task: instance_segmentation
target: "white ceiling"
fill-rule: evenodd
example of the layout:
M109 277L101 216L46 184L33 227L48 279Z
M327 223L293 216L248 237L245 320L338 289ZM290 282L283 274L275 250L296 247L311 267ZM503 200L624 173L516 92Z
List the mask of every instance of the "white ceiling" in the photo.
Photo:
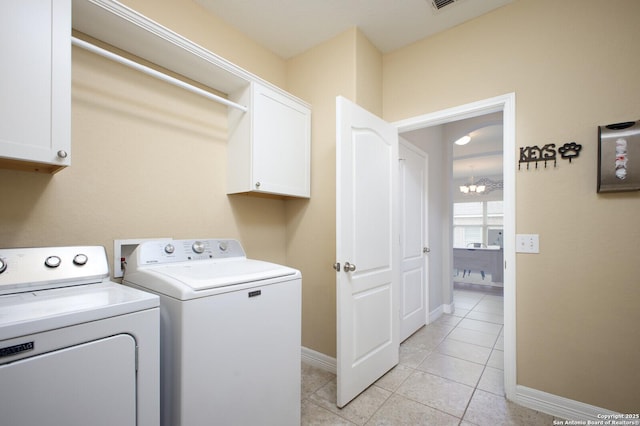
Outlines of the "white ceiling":
M472 139L467 145L459 146L454 144L453 155L453 175L454 179L467 178L471 176L476 178L502 175L503 159L503 125L501 124L491 124L485 127L480 128L469 133Z
M195 0L200 4L224 20L281 57L287 59L336 36L350 28L358 27L373 44L384 54L484 14L515 0L456 0L438 11L432 5L431 0Z
M431 141L442 141L453 145L453 180L470 180L472 176L476 179L483 177L496 177L502 175L503 163L503 118L501 112L497 112L457 121L429 128L419 129L404 133L400 136L422 148ZM452 142L465 135L471 136L471 142L463 146L456 145Z

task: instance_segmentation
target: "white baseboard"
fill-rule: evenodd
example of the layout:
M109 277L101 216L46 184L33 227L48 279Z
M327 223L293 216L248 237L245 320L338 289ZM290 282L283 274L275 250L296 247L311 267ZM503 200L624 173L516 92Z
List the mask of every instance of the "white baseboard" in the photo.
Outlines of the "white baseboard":
M444 314L450 314L454 313L455 309L455 303L449 304L443 304L439 306L435 309L429 312L428 325L435 321L439 318Z
M311 349L302 346L301 351L301 355L302 361L308 364L329 372L336 374L337 372L337 362L335 358L329 356Z
M435 321L442 316L443 312L443 305L441 305L434 309L433 311L429 312L428 324L430 324Z
M516 385L516 396L514 402L520 405L566 420L588 421L589 420L603 420L603 415L614 415L619 413L580 402L527 387L520 385Z
M453 314L455 311L455 303L453 302L450 304L443 304L442 306L443 308L443 312L447 314Z

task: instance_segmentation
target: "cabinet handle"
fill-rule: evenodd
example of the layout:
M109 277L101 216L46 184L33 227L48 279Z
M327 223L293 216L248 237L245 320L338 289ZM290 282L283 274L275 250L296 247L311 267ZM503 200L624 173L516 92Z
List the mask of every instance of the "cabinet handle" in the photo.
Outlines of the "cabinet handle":
M57 155L58 157L63 159L67 157L68 155L66 151L64 150L59 150L57 153Z
M260 182L256 182L255 184L256 188L258 188L262 185L261 184Z

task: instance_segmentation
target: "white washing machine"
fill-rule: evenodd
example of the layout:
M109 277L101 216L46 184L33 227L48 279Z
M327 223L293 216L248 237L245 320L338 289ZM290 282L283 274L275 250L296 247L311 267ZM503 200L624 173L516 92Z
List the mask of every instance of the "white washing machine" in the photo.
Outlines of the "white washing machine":
M166 426L234 425L275 425L300 425L301 317L301 275L299 271L285 266L246 258L244 251L237 240L174 240L169 242L150 241L140 244L127 262L124 279L125 284L159 294L161 301L161 422Z
M159 301L157 296L108 281L108 264L104 248L96 246L0 249L0 424L15 426L54 425L75 426L120 425L154 426L159 424Z

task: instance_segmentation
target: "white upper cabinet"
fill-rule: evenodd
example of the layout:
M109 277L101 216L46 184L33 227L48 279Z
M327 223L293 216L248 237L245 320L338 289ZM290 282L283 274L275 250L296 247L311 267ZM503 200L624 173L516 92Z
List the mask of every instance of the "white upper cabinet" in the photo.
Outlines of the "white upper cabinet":
M69 0L3 0L0 6L0 54L2 58L0 69L0 167L13 169L53 173L70 164L71 156L70 148L71 46L71 5Z
M227 178L228 193L237 193L254 192L297 197L310 197L310 138L311 112L308 106L283 93L253 82L250 86L231 97L237 103L250 105L250 109L245 113L231 109L229 116L229 136Z

